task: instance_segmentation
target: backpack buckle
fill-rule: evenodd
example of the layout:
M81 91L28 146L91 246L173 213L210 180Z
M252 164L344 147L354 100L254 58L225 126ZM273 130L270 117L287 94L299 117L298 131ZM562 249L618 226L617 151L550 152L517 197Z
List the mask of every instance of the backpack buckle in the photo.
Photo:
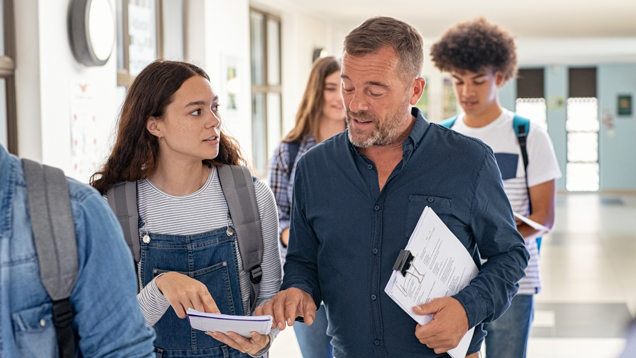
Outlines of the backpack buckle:
M71 325L75 314L71 303L69 298L55 301L52 302L53 307L52 308L53 322L57 328L63 328Z
M261 282L262 278L262 269L260 265L259 265L252 267L250 270L250 279L253 284L258 284Z

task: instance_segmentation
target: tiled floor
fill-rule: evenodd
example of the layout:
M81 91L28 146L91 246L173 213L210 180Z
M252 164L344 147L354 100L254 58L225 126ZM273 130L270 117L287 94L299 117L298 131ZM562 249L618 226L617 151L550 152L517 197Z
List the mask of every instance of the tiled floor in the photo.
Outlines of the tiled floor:
M636 195L567 194L557 196L557 223L553 232L544 239L541 251L541 267L544 284L543 292L536 296L536 313L528 349L528 358L616 358L623 349L624 343L622 332L632 316L636 315ZM286 329L276 340L269 355L273 358L291 358L302 357L292 329Z

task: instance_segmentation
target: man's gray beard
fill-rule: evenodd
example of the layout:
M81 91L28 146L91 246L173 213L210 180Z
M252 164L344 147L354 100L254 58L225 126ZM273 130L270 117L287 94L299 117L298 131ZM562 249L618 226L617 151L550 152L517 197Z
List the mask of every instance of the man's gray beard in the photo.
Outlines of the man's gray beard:
M349 124L348 136L351 143L358 148L366 148L372 146L387 146L395 143L402 133L398 131L404 120L399 111L391 117L391 118L384 122L384 126L380 127L373 131L369 137L365 140L356 140L352 133L352 126ZM374 120L374 123L378 124L377 116ZM351 118L347 112L347 119Z

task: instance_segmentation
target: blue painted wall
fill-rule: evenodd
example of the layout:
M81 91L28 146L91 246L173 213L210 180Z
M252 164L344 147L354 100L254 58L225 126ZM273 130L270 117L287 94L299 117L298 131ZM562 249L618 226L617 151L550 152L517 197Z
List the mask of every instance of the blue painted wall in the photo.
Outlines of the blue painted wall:
M597 67L597 94L599 101L600 116L604 109L613 115L614 131L613 137L608 126L602 125L599 137L599 159L601 170L601 189L610 190L636 190L636 118L633 112L631 116L617 116L618 95L632 95L632 111L634 111L634 100L636 100L636 64L602 64Z
M548 125L548 132L553 144L558 163L562 174L561 178L557 180L557 190L566 190L567 138L566 127L565 125L567 116L565 103L567 99L568 85L568 67L560 65L548 66L544 68L545 84L545 95L548 100L547 119ZM548 101L552 97L562 97L564 101L562 108L551 108Z
M516 100L517 96L516 89L516 79L512 79L499 89L498 93L499 97L500 105L505 108L511 111L515 111Z

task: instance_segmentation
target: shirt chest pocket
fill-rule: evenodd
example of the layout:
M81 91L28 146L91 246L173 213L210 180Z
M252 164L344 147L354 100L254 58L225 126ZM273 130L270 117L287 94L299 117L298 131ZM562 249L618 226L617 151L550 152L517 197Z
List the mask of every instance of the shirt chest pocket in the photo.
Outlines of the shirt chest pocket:
M455 225L457 220L453 215L452 201L450 199L442 197L430 195L410 195L409 199L406 226L406 232L405 230L406 237L410 237L415 228L422 213L427 206L430 207L445 224L450 227Z
M28 358L45 357L58 357L57 341L55 328L52 319L52 303L46 303L39 306L23 310L12 314L13 327L17 349L20 357Z

